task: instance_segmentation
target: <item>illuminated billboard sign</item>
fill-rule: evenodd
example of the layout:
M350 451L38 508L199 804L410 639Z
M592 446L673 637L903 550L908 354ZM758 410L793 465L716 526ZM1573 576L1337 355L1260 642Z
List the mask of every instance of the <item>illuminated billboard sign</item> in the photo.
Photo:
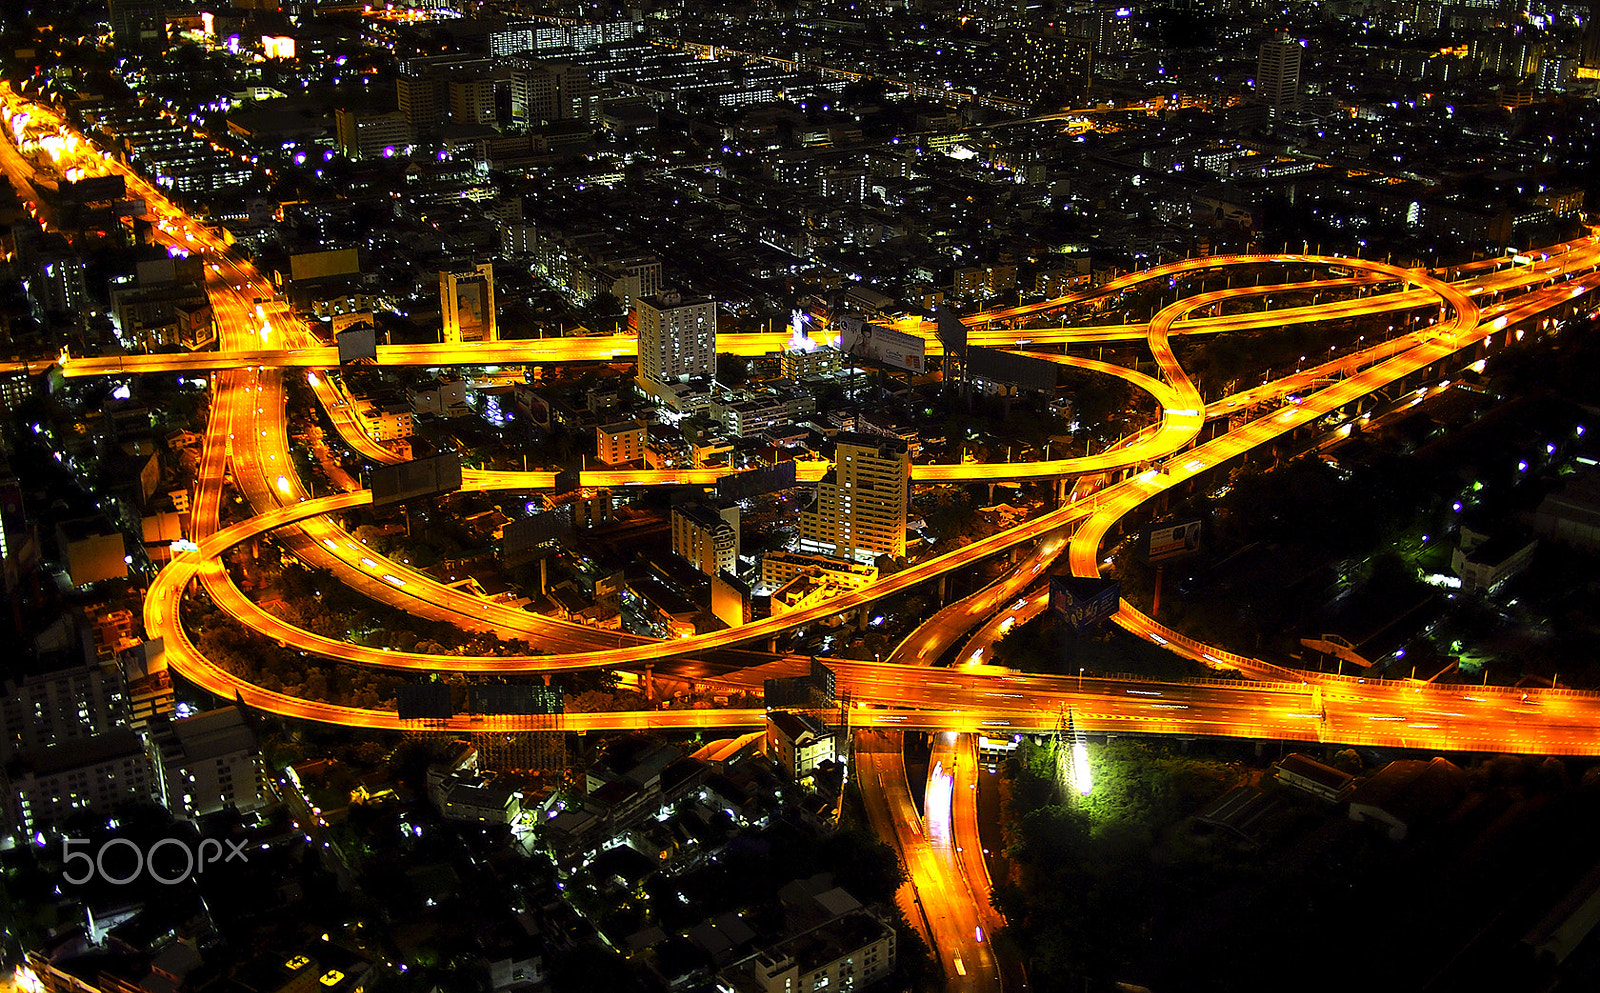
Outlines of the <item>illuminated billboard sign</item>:
M925 352L926 344L922 338L888 328L867 324L852 318L842 318L834 323L839 330L839 349L850 356L894 369L902 369L919 374L926 372Z

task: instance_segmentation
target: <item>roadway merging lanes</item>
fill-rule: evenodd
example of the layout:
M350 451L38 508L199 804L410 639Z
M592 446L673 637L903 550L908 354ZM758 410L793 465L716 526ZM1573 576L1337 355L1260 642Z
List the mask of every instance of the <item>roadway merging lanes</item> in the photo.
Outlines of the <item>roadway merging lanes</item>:
M618 664L618 662L622 662L622 659L611 659L612 664ZM1273 433L1271 429L1267 429L1265 432L1268 438ZM1066 518L1059 518L1059 523L1066 523ZM1074 510L1079 510L1086 505L1081 504ZM845 606L845 604L835 604L835 606ZM1102 496L1102 494L1096 494L1097 497ZM1112 493L1112 491L1106 491L1106 493ZM550 659L550 662L554 662L554 659ZM1469 303L1470 306L1470 300ZM1381 377L1378 378L1381 379Z
M1172 279L1227 265L1333 267L1362 271L1361 280L1398 283L1414 288L1347 300L1247 314L1194 318L1194 332L1225 327L1266 328L1294 320L1336 320L1359 315L1439 307L1456 311L1454 318L1430 329L1414 346L1313 395L1307 402L1242 426L1234 443L1206 451L1220 457L1261 443L1405 375L1404 367L1420 368L1523 319L1554 309L1592 290L1597 239L1590 237L1552 248L1550 258L1528 266L1473 275L1463 286L1447 284L1413 271L1356 260L1300 255L1226 256L1172 263L1057 300L966 317L975 343L1014 344L1022 334L1044 334L1048 340L1084 342L1151 328L1092 328L1009 331L996 325L1018 322L1164 278ZM1395 699L1393 687L1312 677L1322 682L1322 712L1273 710L1262 703L1171 703L1170 716L1151 716L1148 699L1135 705L1105 697L1073 704L1086 718L1184 732L1410 744L1415 747L1482 747L1575 754L1594 752L1595 701L1590 697L1545 692L1510 701L1490 687L1483 690L1483 706L1448 688L1415 689L1422 701ZM885 579L882 592L891 592L954 569L971 567L982 556L1036 540L1054 529L1095 512L1073 546L1074 569L1080 568L1079 544L1097 543L1113 514L1125 513L1162 488L1148 475L1110 486L1070 510L1056 511L1002 536ZM291 715L371 727L396 725L392 712L369 711L275 697L208 666L182 637L174 653L175 667L229 696L236 690ZM1060 702L1058 696L1034 700L1029 708L996 702L940 714L886 709L862 714L868 725L965 729L982 719L1017 727L1050 727L1054 714L1038 704ZM329 365L327 349L304 348L289 340L267 341L268 348L243 347L249 338L235 327L231 351L176 357L204 370L223 365L270 367ZM173 578L146 605L152 631L181 629L175 614L185 588L198 572L220 570L211 557L184 552L167 571ZM226 254L226 246L176 210L149 186L130 174L131 188L147 198L152 214L176 243ZM755 625L722 638L683 646L636 645L608 654L605 665L639 663L766 636L777 631ZM202 505L212 516L219 510L222 481L230 456L249 466L249 453L228 451L208 433L206 451L211 453L201 478ZM571 726L673 726L682 716L618 715L570 715ZM1042 465L1042 476L1091 472L1133 464L1124 451L1121 464L1066 459ZM621 358L622 339L599 339L579 345L549 344L552 349L589 348L597 358ZM934 707L936 692L906 692L902 685L896 694L857 698L887 706L917 700ZM284 512L279 524L298 522L302 510L327 511L338 506L308 501L264 514ZM1221 664L1252 663L1188 642L1177 647ZM974 478L1025 479L1016 466L982 466ZM223 389L260 391L265 382L217 374ZM1483 310L1499 315L1481 324L1464 319L1477 295L1491 302ZM775 351L778 346L752 335L746 342L729 338L730 347ZM6 171L31 175L32 167L16 156L5 156ZM1207 467L1194 450L1177 475L1187 475ZM870 595L834 602L833 610L858 608L875 598ZM277 488L269 469L257 464L246 475ZM543 346L519 343L518 361L525 362ZM197 528L197 536L210 541L217 517ZM728 712L726 720L737 723L750 719L745 712ZM1497 269L1496 263L1458 268L1460 272ZM1184 322L1172 319L1166 333L1184 333ZM85 360L67 359L68 374L77 373ZM1258 663L1251 671L1271 678L1274 669ZM573 661L571 654L545 659L554 665ZM232 415L220 410L217 424L236 423ZM1568 284L1557 280L1587 273L1592 277ZM299 482L284 472L291 494ZM4 88L0 90L9 107L17 103ZM1162 638L1161 629L1148 627L1144 633ZM472 360L481 363L490 353L478 352ZM1505 293L1520 291L1521 297L1503 300ZM712 719L701 711L694 720Z

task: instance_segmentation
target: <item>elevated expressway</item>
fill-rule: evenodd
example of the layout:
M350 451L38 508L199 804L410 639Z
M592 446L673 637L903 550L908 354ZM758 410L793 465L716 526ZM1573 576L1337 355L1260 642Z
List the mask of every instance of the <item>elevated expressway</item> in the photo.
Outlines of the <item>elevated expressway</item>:
M973 343L1003 346L1148 341L1166 380L1161 391L1139 382L1163 407L1162 423L1137 444L1087 458L990 465L916 467L920 482L1064 477L1147 465L1192 443L1205 419L1233 408L1201 405L1165 341L1170 334L1256 330L1298 321L1326 321L1439 306L1442 323L1337 360L1346 378L1198 448L1156 473L1143 473L1009 531L894 575L872 588L820 608L677 642L597 646L596 639L618 636L585 629L572 635L572 648L549 655L468 660L385 652L370 660L357 645L297 641L306 635L268 628L284 642L344 660L410 668L536 673L579 666L635 666L760 641L784 629L858 607L1087 519L1072 541L1073 570L1090 574L1100 540L1121 516L1162 490L1251 447L1306 424L1377 388L1391 384L1506 327L1566 305L1593 289L1591 274L1599 253L1593 237L1551 247L1539 262L1502 271L1498 259L1457 268L1467 278L1453 285L1415 271L1362 260L1289 254L1219 257L1171 263L1056 300L967 317ZM182 632L177 613L185 589L196 577L226 601L230 585L217 557L225 548L265 532L369 501L365 492L308 500L282 449L257 446L281 440L282 400L271 381L274 369L331 367L331 349L316 347L273 314L264 348L253 346L244 296L222 278L212 289L234 312L223 351L188 355L62 360L67 376L235 368L244 378L218 375L218 417L207 434L195 516L199 551L183 553L156 579L145 607L149 634L166 637L173 666L208 689L292 716L370 727L405 727L391 711L367 711L268 693L204 660ZM1226 733L1327 739L1338 708L1306 730L1255 697L1225 719L1191 710L1159 717L1086 686L1081 697L1063 684L1035 683L1018 704L987 696L941 714L921 710L942 705L936 686L907 686L891 664L838 662L842 681L859 703L880 706L857 715L865 725L965 730L986 719L1008 727L1051 727L1057 707L1071 700L1082 722L1135 720L1186 733ZM1181 300L1146 326L1006 329L1054 311L1152 283L1240 265L1341 269L1321 287L1397 284L1400 290L1265 311L1188 316L1204 307ZM1515 709L1519 734L1488 718L1434 728L1348 725L1335 740L1402 743L1441 748L1483 747L1571 753L1595 751L1592 701L1547 691ZM385 358L421 364L610 360L632 357L634 340L619 336L509 343L473 350L415 346ZM130 179L175 243L216 252L244 288L266 290L264 281L226 254L225 246L130 173ZM496 727L694 726L707 720L706 712L658 712L492 719ZM1279 675L1271 667L1177 638L1125 607L1117 620L1210 663L1233 665L1260 677ZM254 506L280 504L230 529L217 527L228 465ZM367 556L383 573L361 565L371 592L409 594L402 602L420 613L438 591L419 599L409 580L376 557ZM1378 708L1390 719L1405 705L1386 684L1375 681L1338 687L1351 708ZM712 483L716 475L688 471L666 477L586 475L584 485L646 485L659 482ZM469 489L537 489L541 474L485 473ZM729 336L729 350L763 355L782 346L783 336ZM1252 390L1252 401L1269 400L1313 382L1304 372ZM1219 312L1230 296L1261 295L1264 286L1203 294ZM725 710L718 723L751 724L759 714ZM472 730L486 722L463 717L442 724L441 729ZM958 678L988 684L1011 677L973 673ZM1161 692L1207 695L1220 688L1173 688ZM1292 284L1270 288L1287 295L1316 289ZM1089 359L1053 357L1092 370ZM1099 366L1134 383L1138 374ZM495 613L479 601L469 605L480 615ZM504 631L498 617L480 626ZM457 624L471 611L449 610ZM352 568L340 557L341 576Z
M358 659L397 668L432 670L444 668L509 673L547 671L560 667L636 665L762 639L784 629L858 607L950 570L969 566L987 555L1030 542L1072 522L1090 517L1101 535L1122 515L1161 489L1160 478L1177 472L1179 480L1323 415L1383 385L1402 379L1496 330L1587 291L1587 283L1560 283L1532 292L1519 308L1480 325L1476 305L1457 289L1445 286L1441 292L1457 315L1420 344L1310 396L1300 404L1261 418L1190 452L1181 470L1169 465L1167 474L1146 474L1108 488L1091 499L1047 514L1015 529L889 577L875 588L838 599L820 608L673 643L645 643L599 653L590 651L514 658L456 659L378 651ZM199 552L186 554L158 579L147 602L147 620L153 629L168 633L175 624L177 603L189 578L229 545L294 521L368 502L370 495L361 492L290 504L205 539ZM329 709L332 705L267 699L268 708L323 720L337 715L341 721L368 726L401 726L393 713ZM1152 326L1152 349L1169 380L1168 389L1194 397L1164 342L1178 307L1165 309ZM1122 450L1094 457L1100 462L1056 460L1057 472L1079 472L1141 464L1150 461L1154 448L1138 453ZM195 659L173 659L177 667L227 696L254 690L237 678L209 670ZM1192 439L1205 415L1196 401L1195 408L1165 406L1163 425L1180 420L1178 446ZM858 703L906 703L906 688L895 678L892 690L874 694L871 680L849 687ZM352 661L367 651L343 642L294 642L296 646ZM955 479L1015 478L1016 466L972 466ZM1006 727L1047 726L1054 721L1054 709L1037 719L1007 709ZM888 726L941 726L940 721L886 712ZM615 715L619 725L639 720L672 722L676 717L653 715ZM1086 724L1093 725L1095 707L1078 707ZM1553 727L1548 745L1561 752L1560 731ZM1075 538L1073 548L1087 547L1087 538ZM527 722L532 726L549 726L549 718ZM1328 731L1319 723L1314 736L1326 737ZM1360 738L1371 739L1373 729L1362 728ZM480 480L474 485L491 489L492 480ZM578 724L591 723L597 718L584 714ZM1428 735L1393 735L1419 741ZM480 724L466 719L459 727L469 728ZM281 637L288 632L276 628L268 633ZM1199 653L1223 659L1216 651ZM871 664L850 664L852 671ZM1414 276L1399 269L1402 279Z

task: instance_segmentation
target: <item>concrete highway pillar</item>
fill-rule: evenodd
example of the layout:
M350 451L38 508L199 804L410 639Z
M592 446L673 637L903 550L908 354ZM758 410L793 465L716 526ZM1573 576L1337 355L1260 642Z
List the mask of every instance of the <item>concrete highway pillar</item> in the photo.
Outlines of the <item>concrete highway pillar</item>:
M643 691L647 702L654 703L653 680L653 664L646 663L644 670Z
M937 590L938 599L942 607L948 602L948 573L941 573L938 579Z

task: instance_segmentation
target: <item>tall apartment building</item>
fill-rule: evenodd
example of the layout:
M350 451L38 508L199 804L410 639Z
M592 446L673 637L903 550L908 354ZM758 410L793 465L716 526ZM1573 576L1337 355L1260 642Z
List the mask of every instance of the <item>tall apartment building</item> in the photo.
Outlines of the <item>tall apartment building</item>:
M1292 109L1298 93L1303 47L1286 33L1279 32L1260 46L1256 85L1257 100L1275 108Z
M1095 58L1127 52L1133 45L1132 10L1129 6L1105 0L1089 3L1079 3L1058 12L1057 19L1067 33L1090 40Z
M740 547L739 509L736 503L729 501L719 506L702 503L686 503L674 507L671 516L672 550L707 575L715 576L725 571L736 574Z
M568 25L547 24L530 21L509 21L490 28L487 34L487 45L492 54L499 56L513 55L525 52L558 49L571 49L584 50L604 44L611 44L631 40L639 30L639 23L630 20L604 23L583 23Z
M800 550L868 562L879 555L904 556L911 460L907 444L903 440L851 432L836 435L835 465L830 475L819 482L815 502L801 512Z
M239 708L230 706L206 712L183 720L151 724L148 741L150 762L155 774L157 793L174 817L194 818L232 806L244 812L266 805L268 798L256 740Z
M1590 2L1579 50L1579 65L1583 68L1600 72L1600 4Z
M398 111L402 116L409 130L415 135L431 134L447 118L448 106L444 80L430 75L408 75L403 72L397 78L396 87Z
M1038 103L1075 105L1086 95L1092 80L1092 44L1088 39L1061 34L1029 31L1016 33L1010 37L1011 58L1007 68L1007 83L1011 95L1020 100Z
M5 682L0 688L0 763L21 751L84 740L127 724L129 717L127 690L122 670L113 660L68 668Z
M103 815L127 804L158 799L153 773L140 736L130 728L123 727L86 739L21 751L0 769L8 826L17 833L27 834L62 825L77 811L90 810Z
M414 137L404 113L400 110L375 114L365 114L339 107L335 112L336 138L340 153L351 160L372 159L392 155L412 144Z
M637 420L630 420L596 426L596 439L597 459L609 465L620 465L644 458L647 435L646 424Z
M588 75L583 67L572 63L519 60L512 74L514 115L530 121L571 120L593 120L596 99Z
M165 0L107 0L108 18L110 24L113 43L118 49L136 49L146 47L157 41L165 39Z
M512 66L507 60L483 55L446 54L409 59L401 63L396 85L397 106L414 135L425 137L451 118L469 123L494 123L494 92L496 85L510 86Z
M716 376L716 301L703 297L684 297L674 290L657 295L640 297L636 304L638 340L638 373L641 378L658 383L681 380L694 376Z
M619 256L606 252L596 252L572 261L567 286L582 299L591 300L603 293L610 293L621 305L624 312L632 309L639 298L659 294L661 287L661 262L653 255Z
M457 124L492 125L499 121L495 101L497 84L496 74L463 74L449 79L446 83L446 95L451 120Z
M45 250L37 260L30 290L42 309L48 313L76 314L86 308L88 298L85 287L83 261L71 249Z

